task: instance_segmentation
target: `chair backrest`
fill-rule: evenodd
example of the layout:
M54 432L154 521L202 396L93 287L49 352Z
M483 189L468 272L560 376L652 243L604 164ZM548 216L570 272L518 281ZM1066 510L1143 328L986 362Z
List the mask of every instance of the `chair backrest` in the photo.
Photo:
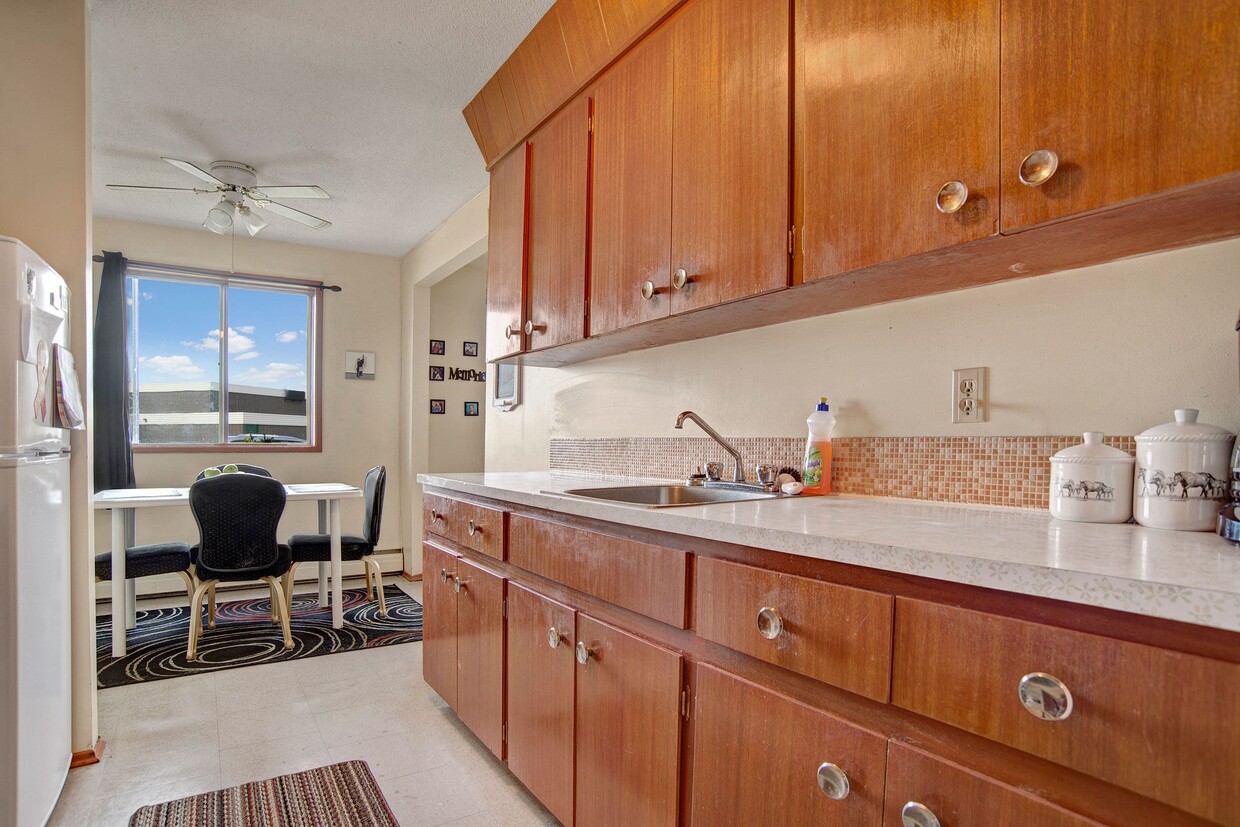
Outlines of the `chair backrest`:
M378 543L380 531L386 480L386 469L383 465L372 468L368 471L364 485L365 521L363 529L365 539L370 545L374 546Z
M249 474L265 477L272 477L272 475L267 469L260 466L240 463L234 463L237 467L239 472ZM224 464L216 466L211 466L199 472L195 480L200 480L205 479L207 470L214 469L222 472Z
M189 503L200 532L198 564L212 570L241 572L265 569L275 564L279 555L277 532L279 521L285 506L286 496L283 484L269 477L238 473L220 475L196 481L189 490Z

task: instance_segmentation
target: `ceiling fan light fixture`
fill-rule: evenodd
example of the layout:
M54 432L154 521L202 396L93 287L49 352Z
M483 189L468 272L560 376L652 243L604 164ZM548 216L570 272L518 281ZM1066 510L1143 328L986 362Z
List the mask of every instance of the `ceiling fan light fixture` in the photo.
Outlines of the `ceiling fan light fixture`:
M218 234L224 234L230 231L233 225L233 216L236 206L233 202L222 198L208 213L203 225L207 229Z
M241 217L241 222L251 237L255 236L263 229L267 226L268 222L259 215L257 211L247 205L242 205L237 209Z

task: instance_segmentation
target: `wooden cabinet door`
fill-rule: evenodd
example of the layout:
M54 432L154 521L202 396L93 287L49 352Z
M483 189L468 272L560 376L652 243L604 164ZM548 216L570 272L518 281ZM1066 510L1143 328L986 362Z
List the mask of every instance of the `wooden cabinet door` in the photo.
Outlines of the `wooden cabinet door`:
M504 624L504 602L505 580L461 558L457 565L458 588L454 581L454 592L457 608L457 703L455 708L460 719L497 757L503 758Z
M999 166L999 0L842 0L830 2L796 2L796 192L798 236L796 270L806 281L985 237L998 232ZM945 215L936 205L938 192L952 181L967 186L967 197L956 211Z
M588 653L585 664L577 664L575 813L577 823L594 827L664 827L678 824L679 783L681 659L677 654L582 614L577 615L577 637Z
M530 138L530 185L528 302L527 349L536 350L582 339L585 334L585 302L587 287L587 214L589 159L589 99L581 95Z
M711 666L698 665L692 715L694 719L692 823L696 825L746 824L751 825L870 827L881 823L887 743L885 736L862 729ZM823 770L828 789L844 798L831 798L818 783L819 772L825 763L835 767Z
M508 656L507 723L507 760L510 769L565 827L573 825L573 785L575 645L576 639L575 614L573 609L516 584L509 584L508 600L507 650Z
M1240 170L1240 4L1234 0L1204 0L1170 4L1158 0L1002 0L1002 228L1007 232ZM1040 187L1023 186L1018 175L1023 157L1044 148L1058 155L1058 171Z
M1099 822L1071 812L1051 803L895 740L889 743L887 758L886 795L883 824L901 826L904 807L912 805L933 813L943 827L970 827L974 825L1020 825L1024 827L1100 827ZM910 823L934 823L926 819Z
M491 361L524 350L524 336L522 329L525 319L527 242L528 144L522 144L491 169L488 246L487 325L487 343L486 358ZM507 335L509 328L513 335Z
M671 233L672 72L670 39L663 28L649 37L606 73L592 91L594 128L591 222L591 258L589 332L592 336L668 315L669 310ZM642 287L648 280L656 291L649 299L643 298Z
M452 586L457 568L458 558L429 543L423 543L423 675L426 682L452 709L457 707L457 623L456 602Z
M672 240L671 269L684 269L689 280L684 288L671 290L671 312L679 313L782 288L788 285L788 255L790 154L790 3L786 0L693 0L670 22L673 58Z

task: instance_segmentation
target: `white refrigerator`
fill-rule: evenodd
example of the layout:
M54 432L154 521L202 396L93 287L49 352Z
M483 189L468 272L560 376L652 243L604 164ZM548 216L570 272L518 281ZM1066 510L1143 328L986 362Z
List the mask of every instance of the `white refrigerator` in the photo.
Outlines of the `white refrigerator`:
M71 761L70 634L69 430L59 427L63 422L57 403L56 349L69 347L70 295L62 278L28 247L13 239L0 237L0 827L25 827L46 824L60 793Z

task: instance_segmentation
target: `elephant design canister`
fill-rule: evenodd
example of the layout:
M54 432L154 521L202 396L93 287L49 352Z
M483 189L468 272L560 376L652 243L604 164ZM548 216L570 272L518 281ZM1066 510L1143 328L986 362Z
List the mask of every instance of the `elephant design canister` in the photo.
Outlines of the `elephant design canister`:
M1104 435L1099 432L1088 432L1083 435L1084 442L1063 450L1051 457L1050 512L1059 519L1082 522L1121 523L1128 521L1132 515L1132 502L1128 494L1132 490L1134 458L1123 451L1104 444Z
M1218 512L1227 495L1229 478L1229 459L1235 435L1223 428L1198 422L1198 409L1176 409L1175 421L1148 429L1135 437L1137 448L1133 506L1134 518L1142 525L1154 528L1196 531L1213 531L1216 526Z

